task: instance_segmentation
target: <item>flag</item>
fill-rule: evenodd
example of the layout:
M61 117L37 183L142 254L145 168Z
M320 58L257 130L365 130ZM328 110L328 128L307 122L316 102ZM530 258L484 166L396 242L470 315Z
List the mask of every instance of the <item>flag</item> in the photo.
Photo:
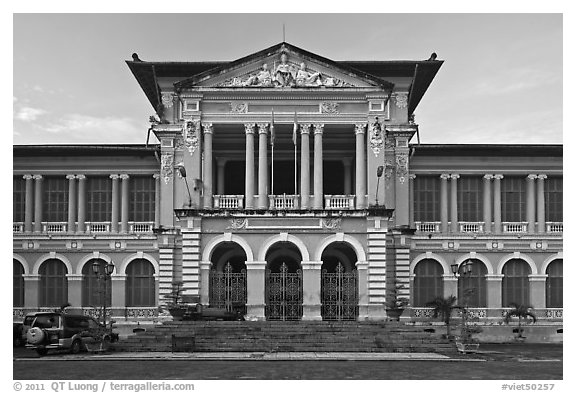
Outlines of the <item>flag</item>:
M274 145L275 139L274 120L274 113L272 108L272 114L270 128L270 143L273 147Z
M297 135L298 123L297 118L297 114L295 111L294 118L293 134L292 139L293 139L293 143L296 147L297 143Z

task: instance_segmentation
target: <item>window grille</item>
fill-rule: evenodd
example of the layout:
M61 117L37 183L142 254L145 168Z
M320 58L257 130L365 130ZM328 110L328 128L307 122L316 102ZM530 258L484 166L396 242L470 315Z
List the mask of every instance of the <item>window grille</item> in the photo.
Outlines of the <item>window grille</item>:
M427 222L432 221L440 221L440 180L439 176L432 176L418 175L414 180L414 217L415 221L423 221Z
M42 264L39 269L40 279L40 306L47 307L59 307L68 302L68 286L66 274L67 273L67 269L64 263L57 259L49 259Z
M530 305L529 288L529 281L528 276L530 273L530 268L527 262L521 259L512 259L505 263L502 272L504 276L502 282L502 306L507 307L512 303L527 305Z
M63 176L46 176L42 182L43 204L43 220L47 222L60 222L67 221L68 215L68 180Z
M87 178L87 221L94 222L107 222L111 221L112 201L112 180L107 176L91 176Z
M546 270L547 277L546 282L546 308L563 308L563 259L558 259L551 262L548 266Z
M544 180L545 204L545 211L546 221L553 222L563 222L563 177L549 177Z
M416 264L414 272L415 276L414 281L414 306L419 307L424 307L429 302L433 300L437 297L443 297L443 270L441 265L436 260L430 259L424 259Z
M126 270L127 277L126 282L126 307L138 307L155 306L155 286L154 267L150 262L144 259L134 259L128 266Z
M155 180L151 175L143 176L137 176L135 175L130 177L129 208L129 221L141 222L154 221L155 205Z

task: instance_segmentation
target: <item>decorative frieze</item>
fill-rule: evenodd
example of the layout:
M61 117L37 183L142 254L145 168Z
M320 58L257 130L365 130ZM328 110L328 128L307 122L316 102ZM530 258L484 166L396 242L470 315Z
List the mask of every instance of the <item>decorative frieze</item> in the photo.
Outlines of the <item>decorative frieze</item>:
M226 228L229 229L245 229L248 221L247 218L232 218L230 221L230 225Z
M199 141L198 134L200 130L200 120L194 120L192 121L186 121L184 124L184 143L190 154L194 154L199 145Z
M369 138L370 136L370 148L377 158L380 152L383 147L384 141L384 137L381 125L377 120L371 124Z
M173 155L169 153L166 153L161 155L161 175L165 183L168 184L171 180L173 176L173 165L174 159Z
M338 230L341 228L341 218L324 218L321 220L321 224L323 229Z
M322 102L320 105L320 113L333 114L339 114L338 108L339 104L335 102Z
M395 94L395 104L397 108L402 109L407 107L408 103L408 93L404 92L400 92Z
M400 183L404 183L408 174L408 155L407 153L403 153L397 152L396 159L396 175L400 182Z
M234 102L230 103L230 112L236 114L244 114L248 112L248 104L245 102Z

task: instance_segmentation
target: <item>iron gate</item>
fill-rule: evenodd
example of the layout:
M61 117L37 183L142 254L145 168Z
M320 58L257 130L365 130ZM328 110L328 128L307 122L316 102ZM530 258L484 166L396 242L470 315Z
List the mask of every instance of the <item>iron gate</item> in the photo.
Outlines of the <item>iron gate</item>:
M323 320L356 320L358 316L358 298L357 269L350 272L345 272L344 268L340 262L339 262L334 273L330 273L322 269L321 286L321 292L322 300L321 314Z
M210 271L209 302L211 307L225 308L229 311L237 311L244 315L246 314L247 288L246 281L246 270L242 270L238 273L234 273L230 262L227 262L222 273L215 270Z
M266 272L266 305L265 312L267 320L301 320L303 311L302 304L303 295L302 282L302 272L300 269L293 273L289 273L287 265L283 262L278 273L274 273L267 269Z

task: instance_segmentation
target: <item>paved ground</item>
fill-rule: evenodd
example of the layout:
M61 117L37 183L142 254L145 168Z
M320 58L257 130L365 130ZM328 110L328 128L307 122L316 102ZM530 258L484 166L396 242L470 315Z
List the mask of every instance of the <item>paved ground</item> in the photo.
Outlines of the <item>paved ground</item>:
M18 348L14 350L13 379L47 379L51 380L72 379L101 379L104 374L111 380L136 379L177 379L196 380L219 379L350 379L365 380L398 379L402 380L427 379L534 380L558 380L563 378L562 344L482 344L480 353L473 355L456 354L450 357L437 354L369 353L199 353L192 354L182 353L116 353L97 355L84 354L74 355L62 353L40 358L32 351Z

